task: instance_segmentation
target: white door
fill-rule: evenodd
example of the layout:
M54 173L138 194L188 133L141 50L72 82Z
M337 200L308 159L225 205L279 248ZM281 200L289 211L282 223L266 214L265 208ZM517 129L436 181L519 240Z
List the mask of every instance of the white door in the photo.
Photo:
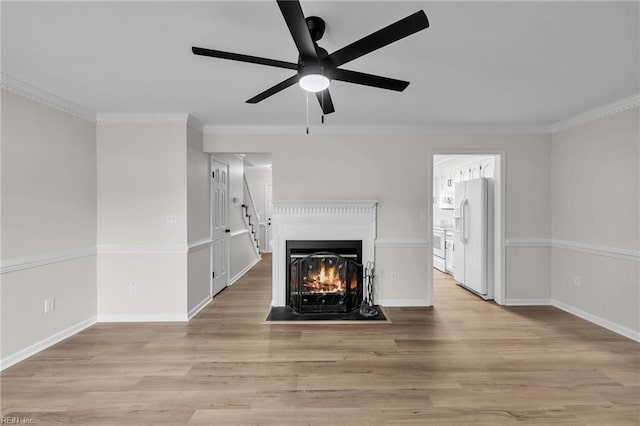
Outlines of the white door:
M465 183L465 200L461 211L463 224L462 227L463 231L465 272L464 273L464 284L469 288L481 294L487 294L487 211L486 207L487 199L487 184L484 178L470 180Z
M272 250L271 246L272 236L272 224L271 226L273 211L272 186L271 184L265 184L265 197L266 227L266 231L265 252L270 253Z
M212 215L211 219L212 237L212 295L216 295L228 285L229 279L229 244L228 221L228 166L222 163L212 159L212 181L211 200L212 204L211 209Z

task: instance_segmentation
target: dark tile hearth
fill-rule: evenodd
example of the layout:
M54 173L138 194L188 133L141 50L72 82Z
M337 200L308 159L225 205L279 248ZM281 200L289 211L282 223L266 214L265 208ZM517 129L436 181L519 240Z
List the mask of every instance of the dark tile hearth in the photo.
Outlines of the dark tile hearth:
M271 321L275 322L282 321L388 321L381 308L378 307L379 313L372 317L366 317L360 314L358 310L350 312L344 313L298 313L289 306L283 307L272 307L265 321Z

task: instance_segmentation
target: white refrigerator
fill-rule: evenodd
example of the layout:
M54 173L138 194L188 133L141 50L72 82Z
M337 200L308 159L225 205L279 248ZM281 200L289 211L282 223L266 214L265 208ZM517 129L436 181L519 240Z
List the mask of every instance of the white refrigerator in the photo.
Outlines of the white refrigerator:
M457 283L486 299L493 299L493 180L486 177L455 183L454 208L453 214L454 224L454 278Z

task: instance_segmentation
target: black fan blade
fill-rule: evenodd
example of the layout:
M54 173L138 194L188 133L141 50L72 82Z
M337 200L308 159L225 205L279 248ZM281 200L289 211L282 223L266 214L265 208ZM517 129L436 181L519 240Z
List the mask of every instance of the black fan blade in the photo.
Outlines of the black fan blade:
M299 52L303 58L317 58L317 55L314 44L308 29L302 9L298 0L278 0L277 2L283 16Z
M429 23L426 14L421 10L367 36L331 54L326 58L331 60L336 67L344 64L355 59L392 43L429 27Z
M221 51L196 47L192 47L192 52L196 55L212 57L218 58L238 61L258 64L282 68L297 70L297 64L288 62L252 56Z
M341 69L335 69L332 74L333 80L336 80L351 83L375 87L389 90L402 91L410 84L409 82L375 75L352 71Z
M323 111L323 114L327 115L335 112L335 110L330 93L329 94L329 89L325 89L324 91L316 92L316 96Z
M298 80L297 74L279 83L263 92L248 100L245 102L254 104L259 102L295 84Z

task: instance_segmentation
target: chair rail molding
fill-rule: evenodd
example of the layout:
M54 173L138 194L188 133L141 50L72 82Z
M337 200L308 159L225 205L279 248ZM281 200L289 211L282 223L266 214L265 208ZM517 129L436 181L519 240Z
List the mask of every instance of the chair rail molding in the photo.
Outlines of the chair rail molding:
M506 247L536 248L543 247L558 249L563 249L581 252L602 256L625 260L640 262L640 250L635 250L580 242L556 239L506 239Z
M0 269L0 273L3 274L47 265L56 263L65 262L86 257L97 255L97 250L95 246L44 254L3 260Z
M197 250L205 248L209 246L214 242L211 238L203 238L205 239L198 240L188 243L188 250L187 248L188 253L190 253Z
M418 249L428 249L430 245L429 244L428 240L424 239L376 239L375 244L375 248L407 248L409 249L413 248Z
M156 245L97 245L97 252L99 255L106 254L185 254L189 252L190 247L186 244L160 244Z

